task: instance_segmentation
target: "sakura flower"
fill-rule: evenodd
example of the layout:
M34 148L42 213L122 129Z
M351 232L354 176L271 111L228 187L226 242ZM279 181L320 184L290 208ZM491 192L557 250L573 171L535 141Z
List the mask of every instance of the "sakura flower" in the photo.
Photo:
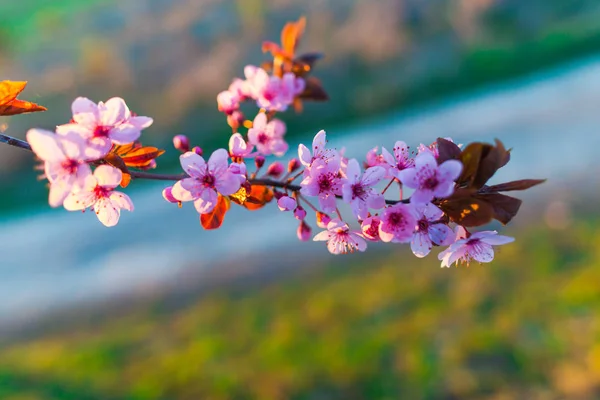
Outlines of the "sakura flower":
M246 77L247 89L250 96L257 101L258 107L266 109L268 111L285 111L289 105L293 102L295 97L301 93L305 87L305 83L304 79L297 77L292 73L285 73L283 77L273 76L269 76L264 69L253 66L247 66L244 71Z
M326 149L325 146L327 142L326 137L326 132L322 130L315 135L312 144L312 151L302 144L300 144L298 150L300 162L306 167L310 167L314 161L321 160L326 163L330 162L335 162L340 163L340 155L335 149Z
M412 168L415 164L415 160L410 158L409 148L405 142L401 141L397 141L394 146L393 155L386 149L382 147L382 157L389 166L388 169L388 178L399 178L399 172L409 168Z
M230 138L229 143L229 152L232 157L239 158L247 158L253 156L252 151L255 146L247 142L243 139L242 135L238 133L234 133Z
M373 186L380 182L385 176L385 169L381 167L372 167L367 169L362 177L359 164L356 159L351 159L348 163L346 171L346 180L342 187L343 200L352 206L353 213L359 220L363 220L368 216L369 208L378 209L385 207L385 198L380 192L375 190Z
M501 245L513 242L515 238L499 235L494 231L483 231L472 234L470 237L466 238L467 233L464 228L459 226L456 231L456 242L451 245L445 250L438 255L438 259L442 261L441 267L449 267L454 263L466 263L468 265L472 259L481 263L487 263L492 261L494 257L494 250L492 246L497 245Z
M239 96L231 91L227 90L220 92L217 96L217 103L219 111L229 115L235 111L239 109L240 104L240 100Z
M336 208L336 196L342 194L342 180L339 176L339 163L335 162L331 162L327 163L319 159L314 162L313 166L310 170L309 174L301 183L301 193L307 196L318 196L320 207L325 212L333 212Z
M386 171L391 165L387 163L383 155L378 153L378 147L376 146L367 152L365 164L365 168L376 166L380 166L386 168Z
M228 152L224 149L219 149L214 151L207 162L200 156L194 152L188 152L180 156L181 165L184 170L190 177L179 181L172 187L172 195L178 200L183 202L194 201L194 206L199 213L203 214L211 212L217 203L219 193L225 196L231 195L239 190L241 183L240 175L232 172L228 166Z
M130 198L126 194L113 190L120 184L122 177L122 173L119 169L106 165L102 165L97 167L92 175L88 175L81 189L68 195L64 202L64 208L70 211L84 210L89 207L92 207L98 218L101 223L108 227L116 225L119 221L121 208L132 212L134 207Z
M291 197L284 195L278 199L277 203L280 210L281 211L290 211L296 208L297 203L295 199Z
M103 157L110 151L112 144L125 144L132 143L140 137L142 130L150 126L153 122L151 118L140 116L133 116L123 99L119 98L111 98L105 103L101 102L97 104L86 98L79 97L72 103L73 123L57 126L57 133L62 134L75 131L88 141L89 146L86 150L86 157L93 159L99 159Z
M379 230L379 226L382 220L377 216L370 216L362 221L361 226L362 233L364 238L373 241L380 241Z
M265 156L273 154L277 156L282 156L288 151L288 144L282 139L286 131L286 126L280 119L274 119L269 122L265 113L262 112L257 114L253 122L253 126L248 131L248 140L251 145L256 146L258 152Z
M411 204L405 204L399 203L388 207L384 210L379 227L379 233L380 239L384 242L405 243L410 241L417 222L414 209Z
M362 238L360 233L351 231L346 223L338 219L333 219L327 226L327 230L319 233L313 238L313 241L327 241L327 249L333 254L345 254L349 252L351 253L357 250L362 252L366 250L367 245L365 240Z
M49 200L50 207L57 207L61 205L70 192L83 186L86 178L91 175L91 168L86 162L86 158L84 155L86 147L86 142L76 132L68 132L61 136L55 134L49 131L38 129L32 129L27 132L26 138L37 157L44 161L44 166L45 174L50 183Z
M240 181L240 185L243 185L247 180L247 171L246 164L243 162L238 163L232 162L229 166L229 172L230 172Z
M429 203L425 206L417 209L417 224L412 237L411 245L411 249L415 256L422 258L429 254L434 244L439 245L447 245L453 242L454 239L453 230L444 223L439 222L440 218L444 215L440 209L431 203Z
M433 154L429 152L423 152L416 157L415 162L415 167L403 170L398 172L398 177L405 186L416 189L411 198L411 203L418 205L423 205L429 202L434 198L445 198L451 195L454 190L454 181L458 178L462 171L462 163L456 160L448 160L438 166L437 162Z

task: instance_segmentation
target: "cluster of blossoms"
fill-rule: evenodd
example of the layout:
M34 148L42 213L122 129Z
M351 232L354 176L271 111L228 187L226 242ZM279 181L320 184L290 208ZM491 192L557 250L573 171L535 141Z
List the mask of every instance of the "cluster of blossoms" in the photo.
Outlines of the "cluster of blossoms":
M443 267L472 261L490 262L494 255L493 246L509 243L514 239L489 231L470 233L466 228L481 226L495 219L506 224L517 214L521 201L499 192L528 189L542 180L522 180L491 186L486 185L490 177L510 160L510 154L497 140L496 145L472 143L462 149L448 138L411 150L405 142L396 141L391 152L383 147L370 149L362 162L328 146L324 130L317 133L310 148L300 143L297 155L285 164L276 160L267 165L266 157L283 157L290 149L284 138L287 126L275 115L293 105L298 111L302 100L326 100L327 96L317 79L308 75L318 57L312 54L294 57L295 47L304 28L304 19L284 27L283 48L268 42L263 47L274 54L273 62L263 67L247 66L244 70L245 80L235 79L228 89L217 95L217 109L224 113L232 130L228 147L215 150L205 159L201 147L190 147L190 140L181 134L173 138L174 147L181 152L180 161L184 174L164 175L140 171L156 167L155 159L164 151L151 147L143 147L139 141L142 130L152 125L152 119L133 114L122 99L114 98L97 104L85 98L77 98L72 105L73 120L51 132L33 128L27 134L27 142L19 146L31 149L44 163L45 174L50 184L49 204L54 207L62 206L71 211L92 208L105 226L117 225L121 209L133 211L132 201L126 194L114 190L118 186L126 187L132 178L139 178L176 181L162 191L164 199L172 203L192 202L205 229L214 229L220 227L232 202L251 210L259 209L274 199L279 210L298 220L297 236L301 241L326 241L330 253L342 254L366 250L368 242L408 243L416 257L425 257L436 247L447 246L438 256ZM247 100L253 100L259 109L253 120L246 120L240 109L240 103ZM314 212L317 226L324 230L313 236L306 211ZM386 199L391 187L397 188L400 194Z

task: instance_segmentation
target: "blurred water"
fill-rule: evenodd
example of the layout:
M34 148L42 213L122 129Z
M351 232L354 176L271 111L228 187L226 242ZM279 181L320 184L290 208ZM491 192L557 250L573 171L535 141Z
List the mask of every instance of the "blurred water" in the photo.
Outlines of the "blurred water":
M251 213L234 206L222 228L216 231L205 231L199 226L197 213L189 203L182 209L163 201L160 193L165 184L157 184L140 190L128 190L136 205L135 213L124 212L118 227L110 229L103 227L92 214L69 213L62 210L45 211L25 218L5 220L0 227L0 321L26 320L56 307L88 301L140 289L173 279L185 268L207 268L224 260L241 259L288 247L292 249L289 256L300 258L304 252L327 252L320 243L297 243L295 232L297 224L291 215L268 209ZM556 182L580 173L598 172L596 154L600 141L600 112L600 60L594 59L578 65L451 101L438 106L392 115L348 128L327 132L331 145L339 148L345 145L349 157L362 157L368 148L382 144L391 149L395 140L402 139L415 146L422 141L428 143L438 137L452 136L458 143L501 138L507 147L514 147L512 162L494 180L547 177ZM313 136L307 133L307 141Z

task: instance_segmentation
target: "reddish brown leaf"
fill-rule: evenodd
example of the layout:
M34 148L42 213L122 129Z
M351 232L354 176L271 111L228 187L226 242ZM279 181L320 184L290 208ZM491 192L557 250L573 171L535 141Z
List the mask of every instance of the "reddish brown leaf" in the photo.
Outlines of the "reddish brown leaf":
M131 180L131 175L127 173L123 173L122 175L122 179L120 183L121 188L125 188L130 184Z
M104 161L109 164L117 168L123 172L124 173L128 173L128 170L126 165L121 157L114 153L110 153L105 156Z
M224 196L218 195L217 203L213 210L209 213L200 215L200 220L202 225L204 229L210 230L219 228L222 224L225 216L230 207L230 200Z
M320 79L310 76L305 80L306 84L304 91L298 96L302 99L317 101L326 101L330 99L328 95L323 88Z
M492 221L494 214L492 206L483 200L473 197L473 191L462 189L458 189L452 197L441 201L439 207L447 214L451 221L466 227L474 227L484 225Z
M523 179L525 180L520 180L508 182L488 187L485 188L485 192L503 192L510 191L525 190L542 183L546 182L546 179Z
M9 116L34 112L46 111L46 108L37 104L30 102L17 99L17 96L23 91L28 82L22 81L15 82L11 81L2 81L0 84L0 116Z
M463 164L463 171L457 182L462 187L467 187L479 189L494 175L496 171L508 162L510 155L501 142L496 139L496 146L484 143L470 143L461 153L460 160Z
M493 218L505 225L515 217L522 203L520 199L497 193L491 193L489 194L480 194L475 196L476 198L485 202L491 206L493 211Z
M128 144L130 145L117 146L113 149L113 153L119 155L125 164L126 166L134 168L143 169L149 166L153 160L161 155L166 151L153 147L143 147L140 145Z
M438 163L440 164L446 161L451 159L460 160L461 155L461 151L459 147L454 143L446 139L442 138L437 138L437 146L439 155L438 158Z
M250 211L257 210L263 207L272 200L274 195L272 190L266 186L252 185L250 193L249 193L246 201L242 205Z

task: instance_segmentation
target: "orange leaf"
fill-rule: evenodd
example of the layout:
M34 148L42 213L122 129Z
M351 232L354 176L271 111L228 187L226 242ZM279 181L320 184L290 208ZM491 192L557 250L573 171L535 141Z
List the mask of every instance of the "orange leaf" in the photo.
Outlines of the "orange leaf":
M230 201L226 196L218 195L217 203L213 210L209 213L205 214L201 214L200 219L202 225L205 229L210 230L219 228L222 224L225 216L230 207Z
M131 175L127 173L123 173L122 175L122 179L120 183L121 188L125 188L130 184L131 180Z
M110 153L105 156L104 161L109 164L120 170L124 173L127 173L128 171L127 167L122 158L118 155L114 153Z
M273 199L273 192L269 187L263 186L253 185L246 201L243 205L247 209L252 211L257 210L263 207Z
M17 96L23 91L27 84L27 81L0 81L0 116L9 116L33 112L46 111L45 107L38 105L34 103L17 99Z
M284 52L288 53L290 58L293 58L296 48L302 35L303 35L306 23L306 17L301 17L298 21L294 22L290 22L285 25L282 31L281 36L281 41Z
M141 147L141 145L129 144L130 145L118 146L113 149L113 153L118 154L128 168L129 167L143 169L149 166L153 160L161 155L166 151L153 147Z

